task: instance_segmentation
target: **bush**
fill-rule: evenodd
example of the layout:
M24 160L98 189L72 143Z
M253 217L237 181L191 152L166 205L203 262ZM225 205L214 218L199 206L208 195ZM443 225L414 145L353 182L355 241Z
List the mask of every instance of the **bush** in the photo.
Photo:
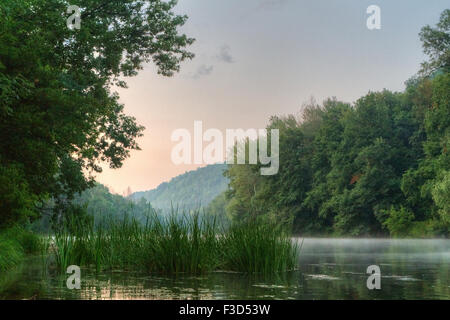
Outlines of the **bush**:
M442 173L442 177L435 185L432 192L433 199L439 209L439 213L442 220L450 229L450 170Z
M389 231L392 237L399 237L406 236L410 233L410 229L413 225L413 222L415 218L414 214L410 211L402 207L399 209L393 208L392 206L388 212L388 218L385 220L384 225Z
M0 209L1 215L0 224L0 228L12 227L12 224L25 222L30 217L35 217L36 213L33 205L37 198L29 192L28 184L25 181L23 173L19 166L12 166L14 165L6 166L0 164Z
M18 241L6 239L0 236L0 271L3 272L14 267L19 264L22 260L24 256L24 252Z
M8 229L7 229L2 232L2 236L3 238L15 241L19 244L25 254L31 254L40 253L43 248L43 240L36 234L28 230L23 227L17 225Z
M26 254L30 254L41 253L44 249L43 240L40 239L39 236L19 226L14 226L14 227L4 230L0 234L0 271L5 271L18 265L23 259Z

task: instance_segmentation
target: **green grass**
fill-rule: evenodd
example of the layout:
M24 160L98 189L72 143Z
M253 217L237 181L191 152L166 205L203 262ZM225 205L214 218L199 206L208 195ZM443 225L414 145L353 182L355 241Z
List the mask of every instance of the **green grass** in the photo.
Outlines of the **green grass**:
M81 266L94 268L98 271L111 269L138 270L154 273L177 274L177 273L200 274L218 270L228 270L251 273L262 273L266 274L283 272L295 269L298 255L298 248L291 242L290 237L281 227L261 222L246 223L224 228L212 217L196 213L191 215L174 213L169 216L162 216L152 213L143 224L133 218L127 217L122 220L110 220L94 227L94 223L82 223L72 222L56 232L52 246L59 269L64 272L68 266L73 264Z
M17 241L13 240L6 239L2 237L0 239L0 272L4 272L14 267L20 263L24 257L24 253L23 249Z
M191 216L174 214L168 217L160 217L155 214L151 214L144 225L133 218L126 217L122 220L110 220L94 228L93 223L78 225L74 223L57 231L54 239L54 251L57 264L61 270L65 270L71 264L94 267L99 271L106 269L141 269L149 272L170 273L202 273L213 270L218 263L217 256L219 242L217 238L218 229L214 219L202 219L198 213Z
M213 219L207 219L197 213L191 216L187 215L176 216L172 215L164 219L160 219L155 216L150 220L146 227L147 232L145 236L149 235L144 252L146 269L151 272L182 273L190 273L195 274L208 272L216 269L220 262L218 258L220 249L220 242L217 236L219 231L216 221Z
M226 250L224 250L224 268L228 270L252 273L272 274L290 270L294 270L297 266L299 251L298 245L292 242L290 237L282 226L267 222L259 221L252 221L244 223L232 225L224 235L223 243Z
M41 253L43 249L43 242L39 236L19 226L0 231L0 271L4 272L16 266L22 262L26 254L30 254Z

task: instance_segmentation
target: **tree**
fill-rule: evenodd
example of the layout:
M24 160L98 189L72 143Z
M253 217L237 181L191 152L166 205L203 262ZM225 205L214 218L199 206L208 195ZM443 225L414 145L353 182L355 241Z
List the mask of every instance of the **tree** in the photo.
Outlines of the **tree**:
M278 175L267 177L259 176L257 166L234 165L229 168L230 185L228 190L227 211L236 219L241 220L251 214L273 216L277 219L293 219L297 231L304 233L331 233L356 236L388 233L393 236L415 236L448 235L450 231L449 213L450 131L450 75L449 71L450 25L450 10L445 10L436 28L424 27L420 35L425 51L431 59L423 64L422 73L407 81L405 92L395 93L385 90L378 92L370 92L352 105L329 99L319 106L314 103L304 109L304 121L298 121L292 116L281 118L273 117L269 126L280 130L280 166Z
M0 225L35 212L38 201L51 197L64 199L93 185L95 174L101 171L100 162L107 162L111 168L119 168L129 155L130 150L139 149L136 138L142 135L143 127L137 124L134 118L123 113L124 106L118 102L118 94L112 91L115 86L126 88L124 77L136 75L145 63L152 61L163 76L171 76L179 70L181 62L194 56L186 49L194 40L178 32L178 28L184 24L188 17L175 15L172 10L177 1L147 0L73 0L70 4L81 7L81 28L72 30L66 26L68 1L62 0L3 0L0 5L0 130L2 137L0 141L0 180L8 180L10 176L14 177L14 189L9 193L0 195L1 210Z
M446 171L442 173L442 178L439 179L438 183L436 183L432 192L433 198L435 202L439 209L439 213L442 219L445 224L450 225L450 171Z
M447 9L442 12L439 22L435 28L428 26L423 27L419 35L423 45L424 51L430 58L430 60L423 63L421 72L424 74L429 75L438 70L442 70L444 72L450 72L450 9Z

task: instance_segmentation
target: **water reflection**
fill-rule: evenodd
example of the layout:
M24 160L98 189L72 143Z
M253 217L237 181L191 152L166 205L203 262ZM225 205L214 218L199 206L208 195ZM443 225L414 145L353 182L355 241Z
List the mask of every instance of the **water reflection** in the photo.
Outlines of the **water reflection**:
M70 290L66 288L66 276L57 274L56 270L43 266L42 259L33 258L16 270L0 276L0 298L5 299L450 299L450 240L396 240L350 239L305 239L301 253L299 270L268 278L237 273L218 272L196 277L180 275L172 277L157 275L149 275L119 270L98 274L86 269L82 269L82 290ZM366 270L369 265L379 265L381 269L381 290L369 291L366 286L367 275Z

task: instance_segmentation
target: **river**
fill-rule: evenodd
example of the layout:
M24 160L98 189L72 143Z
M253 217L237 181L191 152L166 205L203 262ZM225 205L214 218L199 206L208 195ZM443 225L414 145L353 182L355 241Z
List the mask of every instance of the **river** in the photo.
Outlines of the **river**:
M0 299L292 299L296 300L313 299L450 299L450 240L397 240L375 239L321 239L305 238L301 251L298 270L271 277L252 276L238 273L216 272L200 276L191 276L183 275L173 276L151 275L120 270L115 270L99 274L87 269L81 269L81 289L68 289L66 285L67 275L58 275L57 271L44 266L44 260L38 257L28 259L21 266L7 274L0 275ZM372 265L379 266L381 274L381 288L372 290L367 289L367 268ZM292 241L302 241L296 238Z

